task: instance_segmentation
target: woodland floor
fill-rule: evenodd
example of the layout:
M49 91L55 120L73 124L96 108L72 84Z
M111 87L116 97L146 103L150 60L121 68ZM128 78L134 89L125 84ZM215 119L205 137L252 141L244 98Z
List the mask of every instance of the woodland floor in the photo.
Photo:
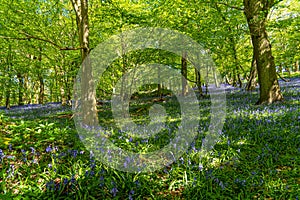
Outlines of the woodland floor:
M254 106L258 96L258 90L247 92L242 89L227 86L226 93L227 113L221 139L207 157L199 161L202 140L209 125L209 98L200 99L201 114L208 118L203 120L203 127L187 152L177 161L161 170L150 173L128 173L115 170L103 164L94 158L81 143L74 125L71 108L67 106L62 106L58 103L51 103L43 105L35 105L15 106L8 110L1 108L0 113L0 199L133 199L299 199L300 189L300 78L292 78L290 82L280 82L285 101L266 106ZM101 126L106 127L106 131L111 131L109 136L119 147L136 152L148 152L159 149L167 143L170 135L166 134L147 139L133 138L128 135L118 132L112 125L112 116L109 102L99 106L99 117ZM175 129L178 125L178 102L171 99L164 103L172 120L166 123ZM136 119L144 118L151 103L139 105L132 104L131 114Z

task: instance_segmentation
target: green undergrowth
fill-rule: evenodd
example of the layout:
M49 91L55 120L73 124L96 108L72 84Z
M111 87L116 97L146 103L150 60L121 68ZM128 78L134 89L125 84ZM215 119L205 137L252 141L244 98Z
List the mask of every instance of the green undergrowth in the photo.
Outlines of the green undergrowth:
M58 109L45 115L47 109L20 112L1 112L0 117L0 131L1 135L0 152L0 199L298 199L300 192L300 141L299 90L284 90L286 101L267 106L254 106L255 102L258 97L257 92L247 93L238 91L227 94L227 114L220 140L211 151L200 159L202 140L206 135L210 120L209 98L203 98L199 100L201 116L199 133L185 154L172 164L152 173L127 173L110 168L94 158L81 142L74 125L73 115L70 109ZM166 145L180 124L180 111L176 98L166 98L158 101L157 99L134 102L130 104L130 115L135 122L142 124L149 123L148 110L155 102L165 107L168 116L166 122L171 129L148 139L141 139L119 131L113 119L110 103L105 103L99 106L99 122L109 133L110 140L123 149L135 152L150 152Z

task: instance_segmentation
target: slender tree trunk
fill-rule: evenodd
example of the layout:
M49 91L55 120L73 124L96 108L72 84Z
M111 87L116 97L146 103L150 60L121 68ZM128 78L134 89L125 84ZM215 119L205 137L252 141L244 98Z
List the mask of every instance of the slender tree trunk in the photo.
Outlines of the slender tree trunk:
M39 104L43 104L44 102L44 84L42 67L42 49L40 46L39 51L39 55L38 59L39 63L38 65L39 65L41 71L40 72L39 74L38 72L39 86L39 91L38 102Z
M8 109L10 109L10 105L11 89L11 81L12 83L11 77L11 73L12 61L13 57L12 55L11 44L9 44L9 49L7 57L7 65L6 70L7 74L5 87L5 107Z
M38 102L39 104L43 104L44 102L44 81L42 76L39 76L39 95Z
M30 102L31 96L31 88L28 86L30 86L30 82L28 76L28 74L25 74L24 77L24 91L27 91L25 95L24 102L24 103L28 104L29 100Z
M183 52L182 57L181 71L182 75L182 96L186 96L188 92L187 74L187 52Z
M60 92L58 92L59 88L58 90L59 86L59 81L58 76L59 78L57 66L54 67L55 75L55 84L54 82L55 88L53 92L54 92L54 98L55 102L59 102L59 97L58 93Z
M215 68L211 69L213 70L213 73L215 85L216 87L220 87L220 83L219 83L217 75L216 70Z
M18 83L19 83L18 86L18 105L23 105L23 91L24 87L23 89L24 83L23 78L21 73L19 72L17 73Z
M298 59L295 63L295 72L298 72L299 70L299 63Z
M230 86L230 81L227 75L225 75L225 80L226 84L229 84Z
M157 85L157 93L160 100L162 100L162 93L161 89L162 89L161 85L159 82ZM158 73L157 72L158 77L158 81L160 82L161 78L160 77L161 70L160 72L160 68L159 66L157 71Z
M270 104L276 101L282 100L284 96L282 96L277 78L274 59L272 55L271 46L267 36L266 27L266 22L268 13L274 3L274 0L244 0L244 6L245 8L244 13L247 19L248 24L251 36L253 48L255 53L255 58L257 62L258 80L260 87L260 97L257 104Z
M157 76L159 83L157 85L157 93L160 100L162 100L162 90L161 92L162 89L160 81L161 79L160 75L161 73L160 67L158 65L157 72ZM160 63L160 52L158 52L158 63Z
M237 71L233 70L233 75L230 76L233 76L232 86L237 87L237 83L236 72Z
M82 68L81 75L81 107L84 113L82 113L83 117L83 123L92 126L97 126L99 122L98 121L97 107L96 96L96 91L93 78L92 71L91 61L88 55L90 50L89 47L89 30L88 7L88 0L71 0L76 16L77 27L78 29L79 41L81 48Z
M198 89L199 95L202 96L203 96L203 93L201 79L201 75L199 70L195 68L196 85Z
M10 109L10 91L7 91L6 94L5 105L6 109Z
M254 90L257 85L257 80L256 82L257 74L257 69L256 60L254 54L253 55L251 67L251 69L250 76L248 82L246 86L246 90L249 91Z
M64 86L64 84L62 83L60 88L61 102L62 106L65 106L66 104L66 96Z

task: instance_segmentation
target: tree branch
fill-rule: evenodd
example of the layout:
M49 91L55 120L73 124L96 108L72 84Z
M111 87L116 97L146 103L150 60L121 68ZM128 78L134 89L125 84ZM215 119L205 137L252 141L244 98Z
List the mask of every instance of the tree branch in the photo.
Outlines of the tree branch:
M49 43L58 48L60 48L60 46L52 41L48 39L41 38L36 36L31 35L23 31L20 33L24 35L29 39L34 39L46 42L47 43Z
M60 50L78 50L85 49L85 47L63 47L65 48L60 48Z
M0 38L8 39L21 40L28 40L31 38L26 38L28 37L24 38L10 37L0 35Z
M57 44L50 40L42 38L35 36L33 36L24 32L21 33L27 37L22 38L16 37L12 37L4 36L0 35L0 39L1 38L12 40L27 40L34 39L48 43L49 43L54 46L58 48L60 50L80 50L85 48L83 47L61 47Z

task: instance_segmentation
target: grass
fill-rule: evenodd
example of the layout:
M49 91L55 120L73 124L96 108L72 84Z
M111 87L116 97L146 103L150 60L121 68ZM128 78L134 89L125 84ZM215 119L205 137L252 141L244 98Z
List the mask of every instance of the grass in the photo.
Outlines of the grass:
M55 107L48 105L42 108L23 110L19 112L13 110L0 113L0 150L0 199L171 199L298 199L300 192L300 117L299 94L300 88L299 84L282 87L286 101L268 106L254 106L258 96L257 91L249 93L239 90L227 91L227 115L223 130L223 136L210 153L199 162L202 139L209 124L209 99L200 99L199 103L201 110L202 128L198 136L189 149L180 159L158 171L150 173L128 173L115 170L97 161L81 142L76 131L70 108L66 107ZM166 133L144 140L118 131L113 121L109 102L99 107L100 124L110 132L110 140L120 147L136 152L149 152L164 146L175 135ZM180 112L176 99L169 98L162 102L155 101L166 107L168 118L167 124L173 128L171 132L177 129L180 122ZM133 119L141 123L149 123L149 118L145 117L153 102L148 100L144 102L132 103L130 107L130 113Z
M287 73L289 72L284 72L280 74L284 76L282 77L289 78L296 78L300 76L300 72L295 72Z

